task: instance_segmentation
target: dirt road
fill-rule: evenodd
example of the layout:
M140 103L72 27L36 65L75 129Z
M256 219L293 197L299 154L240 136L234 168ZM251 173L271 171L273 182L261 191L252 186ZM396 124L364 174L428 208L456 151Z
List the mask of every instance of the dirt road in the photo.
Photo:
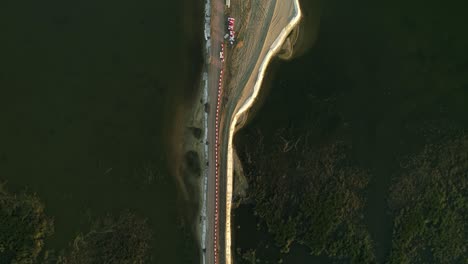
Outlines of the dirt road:
M265 69L272 56L278 52L282 43L296 23L300 13L297 0L247 0L231 4L230 14L236 19L237 28L240 40L232 47L224 48L227 66L225 70L220 56L221 46L224 41L225 28L224 0L211 0L211 45L208 69L208 100L209 104L208 125L208 140L209 144L208 159L207 211L206 258L206 264L232 263L231 245L231 206L233 183L232 157L233 155L232 140L241 116L250 106L258 93ZM222 77L227 75L229 79L225 81Z
M233 154L234 150L233 143L234 133L243 126L244 121L248 115L248 111L254 102L259 92L265 71L272 57L280 51L283 43L290 33L299 22L301 15L299 4L297 0L280 0L248 1L248 0L233 6L233 15L243 17L243 28L242 45L238 45L232 52L228 67L230 79L226 89L229 94L229 99L223 112L223 119L221 120L222 134L221 158L220 169L223 173L221 189L224 206L222 213L224 218L223 233L225 237L223 244L225 264L232 264L231 219L231 202L233 195L233 166ZM245 14L245 10L250 10L249 14ZM251 6L242 6L242 4L249 5Z
M219 106L219 93L221 92L220 79L223 64L220 58L221 44L223 43L224 29L224 0L212 0L211 5L211 42L210 57L208 67L208 99L209 103L208 126L208 140L209 144L208 159L209 164L208 173L207 196L207 221L208 225L206 239L206 264L215 264L219 263L219 217L218 213L219 201L219 193L218 189L219 184L218 167L217 168L219 154L216 147L217 137L216 127L218 126L216 111Z

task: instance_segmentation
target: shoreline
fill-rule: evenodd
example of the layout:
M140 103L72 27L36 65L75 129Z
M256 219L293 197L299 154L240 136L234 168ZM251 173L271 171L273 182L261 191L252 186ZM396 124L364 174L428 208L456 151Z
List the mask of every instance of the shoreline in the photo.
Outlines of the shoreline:
M233 187L233 153L234 149L233 144L234 133L241 127L236 128L237 122L253 105L259 93L266 69L274 55L276 55L291 32L298 24L302 16L301 9L300 10L299 0L293 0L296 13L286 27L284 27L279 35L270 47L265 57L260 66L256 81L253 88L253 94L247 99L239 110L235 113L229 128L228 148L227 159L226 209L226 224L225 228L226 232L225 237L225 248L226 264L231 264L232 260L231 247L232 247L231 234L231 218Z
M201 164L202 170L202 177L199 183L200 197L201 204L199 212L199 220L197 231L197 235L199 238L199 247L201 262L202 264L206 264L206 237L208 224L207 221L207 207L208 173L208 167L205 165L208 160L208 113L203 110L203 141L204 143L202 160ZM209 57L211 44L211 6L211 0L205 0L204 15L204 37L205 39L204 52L205 61L202 76L202 89L201 93L203 94L202 103L204 106L208 101L208 78L207 61Z

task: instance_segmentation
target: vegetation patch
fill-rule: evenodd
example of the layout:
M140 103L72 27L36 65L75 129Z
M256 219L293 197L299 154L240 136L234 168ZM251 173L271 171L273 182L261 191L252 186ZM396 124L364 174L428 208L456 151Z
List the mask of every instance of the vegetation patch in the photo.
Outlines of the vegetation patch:
M468 259L466 244L468 240L467 230L468 216L468 202L466 193L468 176L468 136L462 134L451 138L446 138L438 143L428 144L421 153L408 158L407 162L403 164L404 170L395 180L390 192L389 203L395 216L393 233L392 250L389 263L465 263Z
M149 253L151 242L151 231L146 221L127 211L121 214L118 218L108 217L99 220L94 223L91 231L86 234L79 234L75 239L69 252L66 256L62 256L59 263L66 264L120 263L123 264L133 264L148 263L149 259Z
M2 183L0 183L0 263L36 263L44 248L44 240L53 234L54 229L53 220L45 214L43 204L36 195L33 195L23 192L17 195L12 194L6 191Z
M266 225L284 254L288 252L290 245L294 242L306 245L313 255L324 255L332 257L337 260L348 261L352 263L373 263L375 259L369 234L362 223L364 202L363 193L369 181L369 173L361 169L347 157L350 147L342 142L334 142L316 146L301 143L309 141L306 135L292 140L288 140L284 138L292 138L297 132L279 130L272 144L264 144L260 133L248 136L255 144L246 144L245 149L246 170L249 181L249 199L255 204L255 212ZM251 156L260 158L254 162L250 162Z
M56 254L54 250L45 248L44 241L54 233L54 221L44 213L44 204L36 196L23 192L17 194L12 194L6 191L0 182L0 263L31 264L35 263L76 264L110 263L129 264L149 263L151 254L150 250L152 233L145 219L140 218L129 211L125 211L117 218L107 216L96 221L92 226L91 231L85 234L78 234L70 246L69 250Z

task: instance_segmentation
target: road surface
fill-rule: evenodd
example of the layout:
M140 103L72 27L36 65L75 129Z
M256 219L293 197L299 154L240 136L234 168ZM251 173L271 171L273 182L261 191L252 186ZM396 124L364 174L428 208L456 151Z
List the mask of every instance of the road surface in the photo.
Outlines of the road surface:
M219 105L220 78L223 64L220 58L221 44L223 43L225 19L224 14L224 0L211 0L211 44L210 57L208 67L208 100L209 104L208 123L208 145L209 143L208 159L209 167L208 165L207 204L207 218L206 251L206 264L216 264L220 263L219 250L220 246L219 231L219 219L218 210L220 193L217 191L219 184L217 161L217 155L219 155L216 145L217 140L216 136L217 118L216 112Z
M236 48L225 48L224 56L230 55L229 62L230 78L228 83L229 89L225 89L223 80L224 66L220 58L221 45L223 44L225 31L224 0L211 0L211 47L208 68L208 99L209 103L208 126L208 140L209 144L208 159L207 211L206 258L206 264L216 264L221 263L231 264L231 223L230 219L233 182L232 155L232 143L236 125L242 125L239 119L242 114L248 110L258 94L266 67L271 58L280 48L284 40L292 29L297 23L300 16L300 12L297 0L260 0L244 3L250 9L246 12L242 10L243 3L236 3L230 10L235 18L244 18L242 47L235 44ZM221 105L223 94L229 95L226 101ZM226 54L229 50L230 54Z

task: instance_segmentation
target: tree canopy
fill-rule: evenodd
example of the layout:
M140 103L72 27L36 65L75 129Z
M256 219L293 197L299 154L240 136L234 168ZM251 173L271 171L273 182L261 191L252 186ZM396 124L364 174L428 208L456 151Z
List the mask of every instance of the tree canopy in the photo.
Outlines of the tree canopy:
M126 211L117 218L114 218L109 216L99 220L94 223L91 231L85 234L79 234L75 239L68 254L62 257L59 263L66 264L106 264L104 263L134 264L147 263L149 260L149 253L151 242L151 231L146 220L138 217L133 213Z
M53 234L54 230L53 220L45 214L43 205L36 195L32 195L25 192L15 195L6 191L2 183L0 183L0 263L37 263L39 257L44 248L44 240Z

